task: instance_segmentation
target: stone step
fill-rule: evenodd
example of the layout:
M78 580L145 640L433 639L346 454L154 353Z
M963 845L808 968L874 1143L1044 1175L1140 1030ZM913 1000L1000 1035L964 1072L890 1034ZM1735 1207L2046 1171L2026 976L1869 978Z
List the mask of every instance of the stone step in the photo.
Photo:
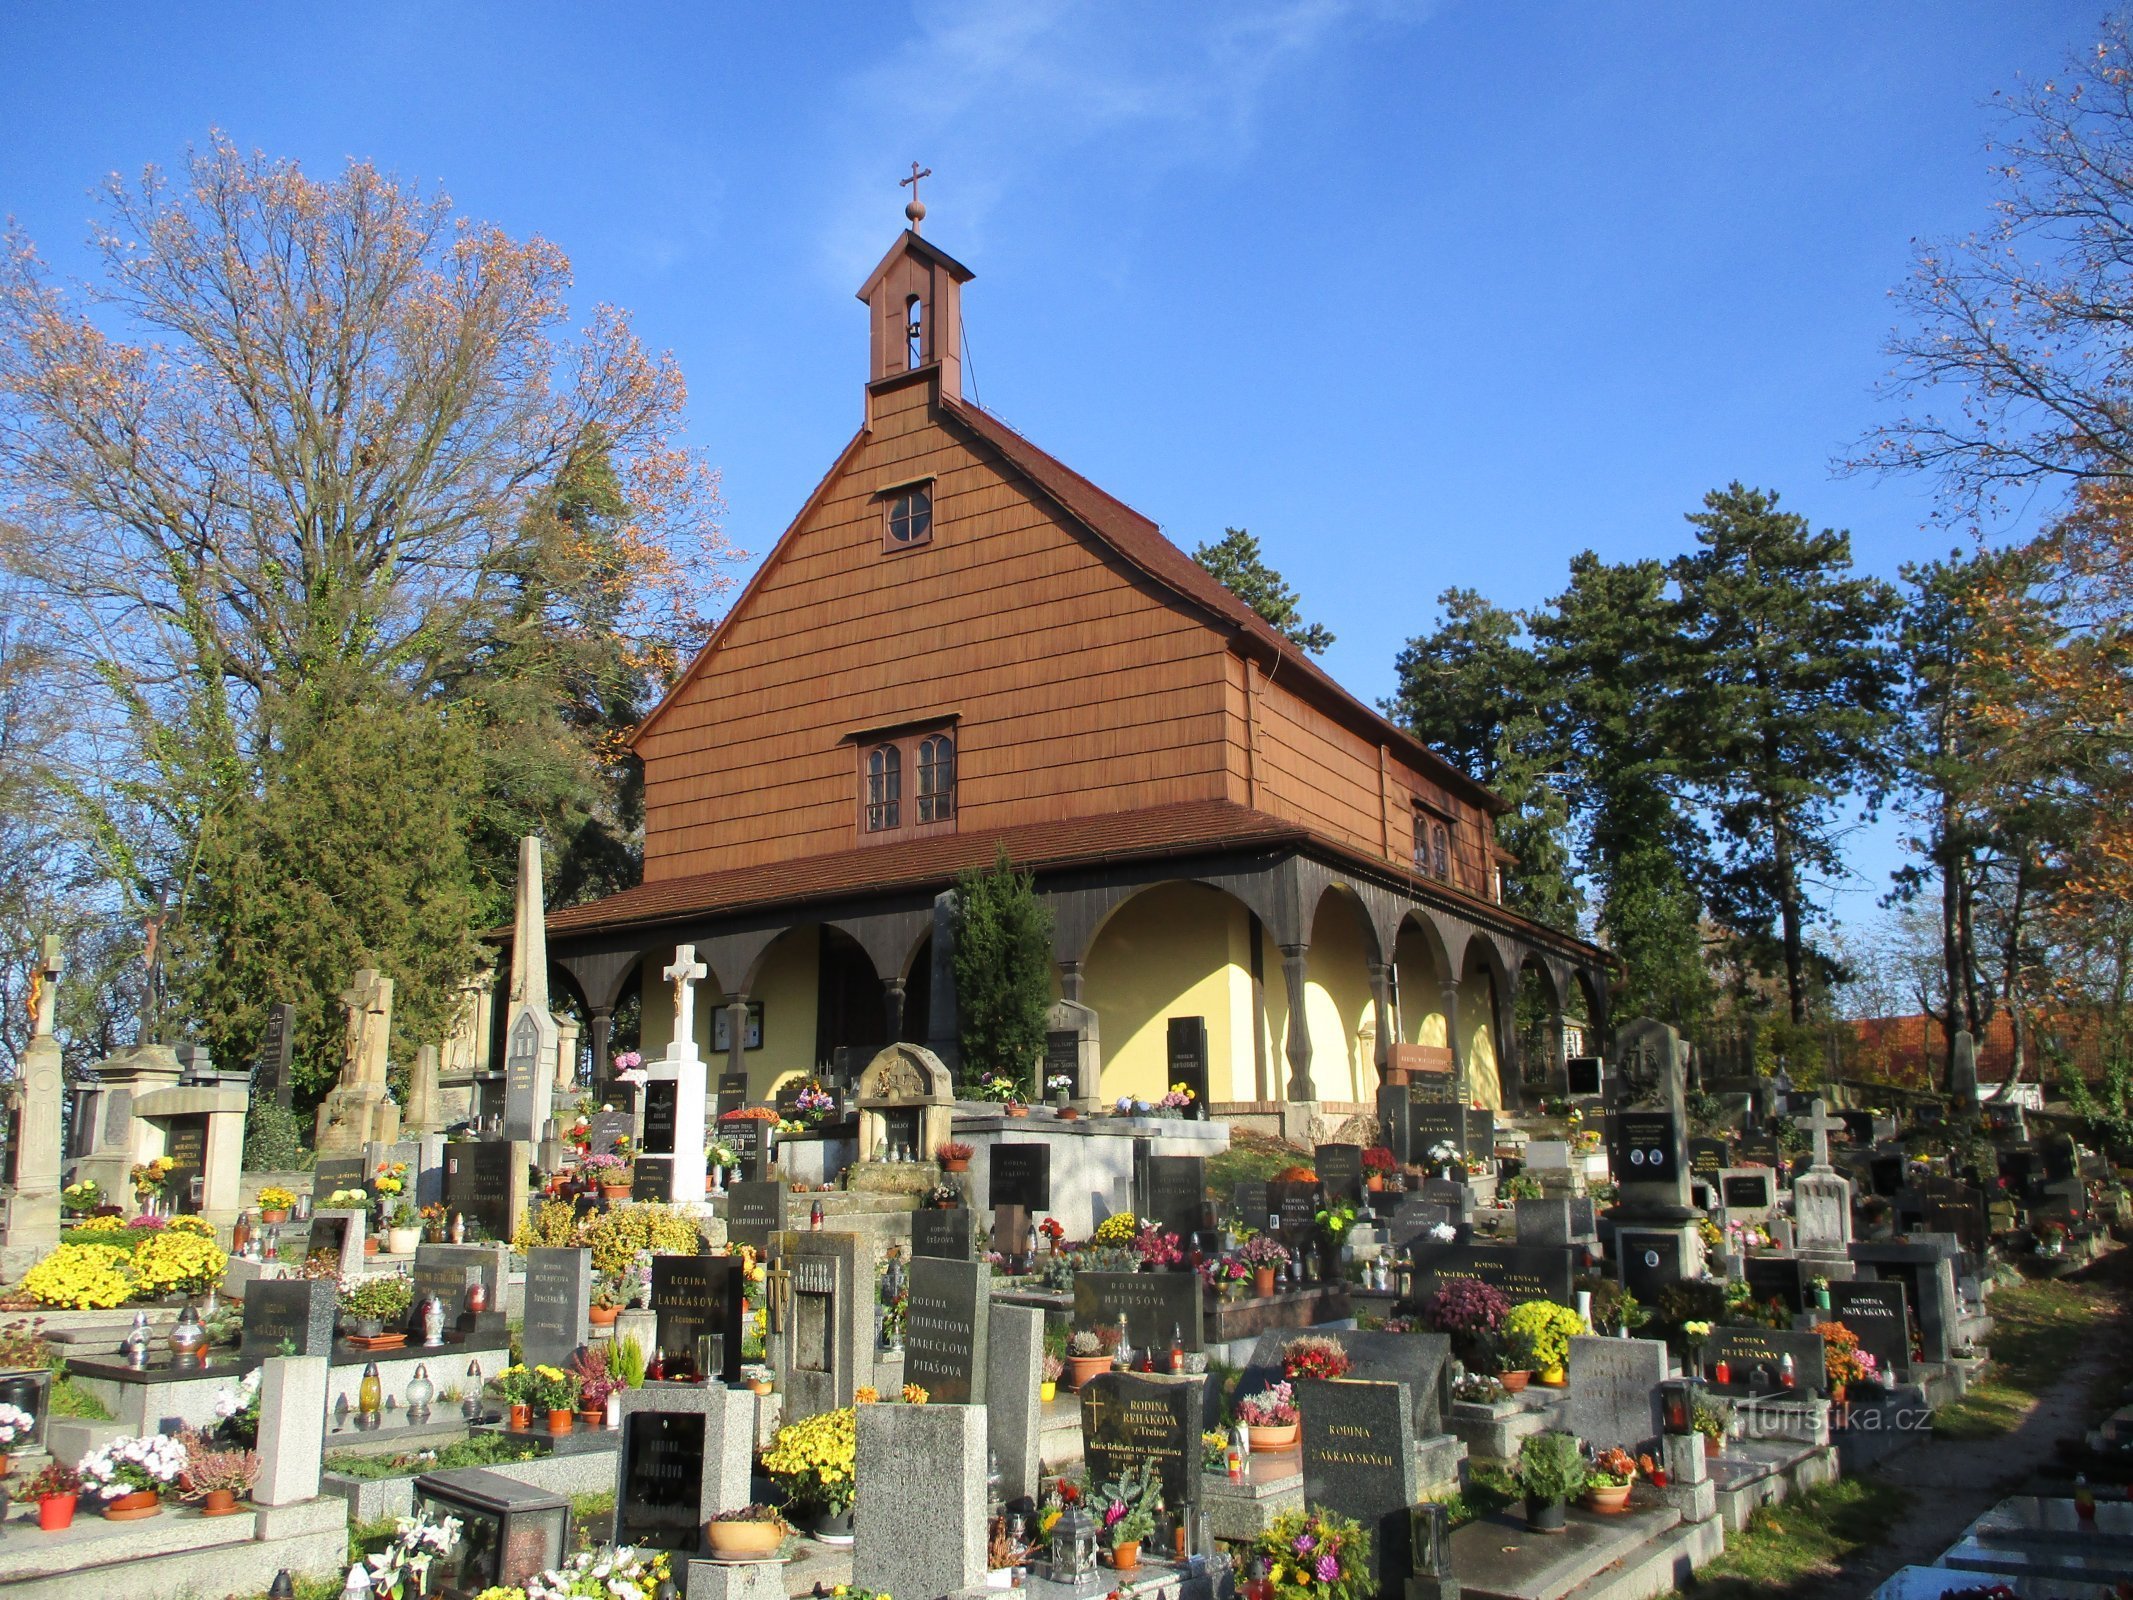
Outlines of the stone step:
M1716 1517L1699 1523L1680 1523L1618 1564L1598 1574L1571 1592L1565 1600L1645 1600L1684 1588L1694 1571L1717 1557L1725 1547L1725 1529Z
M1565 1531L1552 1534L1529 1532L1522 1515L1511 1510L1480 1518L1454 1532L1451 1543L1452 1566L1463 1596L1475 1600L1565 1600L1603 1574L1626 1563L1641 1565L1644 1548L1660 1542L1680 1524L1680 1514L1671 1508L1637 1509L1615 1516L1596 1515L1574 1507L1568 1511ZM1660 1591L1640 1590L1639 1597Z

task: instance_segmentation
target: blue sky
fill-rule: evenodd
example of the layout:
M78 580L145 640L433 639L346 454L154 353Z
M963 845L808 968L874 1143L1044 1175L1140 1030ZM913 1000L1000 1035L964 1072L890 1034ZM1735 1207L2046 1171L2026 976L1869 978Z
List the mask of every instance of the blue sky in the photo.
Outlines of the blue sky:
M927 234L977 271L964 303L977 396L992 410L1191 544L1248 525L1338 639L1327 666L1369 700L1390 690L1394 654L1452 583L1522 606L1556 593L1573 552L1668 556L1689 543L1681 515L1729 478L1781 489L1792 508L1853 531L1863 565L1881 572L1942 551L1925 484L1834 478L1829 463L1880 415L1881 345L1913 239L1963 233L1986 221L1991 91L2056 69L2097 20L2080 8L1989 3L1709 5L1247 0L1216 6L1024 3L811 6L372 4L342 8L20 4L0 10L0 202L63 270L77 265L98 178L176 158L210 128L322 170L353 154L447 188L466 212L557 241L574 260L581 299L630 307L647 342L674 350L690 380L693 435L723 472L731 536L765 551L858 420L866 328L852 291L898 229L909 161L929 164ZM1886 824L1857 838L1856 863L1879 887L1896 855ZM1839 900L1846 920L1870 914L1870 888Z

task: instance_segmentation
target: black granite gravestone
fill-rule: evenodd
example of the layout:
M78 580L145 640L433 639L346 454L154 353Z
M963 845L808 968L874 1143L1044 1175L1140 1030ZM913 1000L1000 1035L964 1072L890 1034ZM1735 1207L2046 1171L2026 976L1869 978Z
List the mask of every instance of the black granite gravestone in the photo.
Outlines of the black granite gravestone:
M1168 1085L1181 1085L1192 1094L1192 1115L1205 1117L1209 1093L1209 1053L1206 1023L1204 1017L1170 1017L1167 1022Z
M490 1240L509 1241L516 1221L512 1214L514 1166L519 1157L519 1147L510 1141L481 1141L449 1144L445 1147L444 1203L448 1211L460 1213L471 1223L477 1223Z
M1353 1144L1322 1144L1315 1148L1314 1169L1329 1204L1343 1202L1361 1207L1364 1190L1364 1172L1361 1146Z
M1726 1140L1713 1138L1692 1138L1687 1144L1689 1169L1693 1178L1716 1185L1720 1170L1732 1164Z
M703 1461L707 1418L704 1413L639 1410L626 1415L620 1443L622 1491L615 1507L615 1538L622 1544L694 1555L702 1540Z
M744 1073L721 1073L717 1080L714 1114L721 1117L729 1112L741 1109L748 1103L748 1076Z
M1199 1156L1150 1156L1147 1168L1146 1217L1164 1230L1178 1234L1189 1246L1204 1224L1206 1208L1205 1160Z
M1745 1257L1742 1264L1742 1276L1751 1298L1759 1304L1777 1301L1787 1312L1798 1313L1805 1306L1798 1260L1790 1256L1750 1255Z
M329 1280L312 1279L254 1280L245 1284L240 1359L246 1361L288 1354L299 1356L330 1356L332 1352L336 1309L335 1284Z
M1303 1497L1306 1504L1331 1508L1358 1521L1370 1535L1370 1572L1385 1600L1397 1600L1411 1569L1409 1509L1419 1497L1410 1401L1405 1384L1394 1382L1304 1380L1295 1385L1302 1424Z
M912 1213L912 1254L914 1258L929 1257L953 1260L973 1260L973 1215L968 1209L957 1207L945 1210L927 1209Z
M1728 1211L1769 1211L1776 1207L1775 1174L1765 1168L1749 1172L1734 1172L1723 1178L1720 1187L1721 1202Z
M589 1249L536 1247L527 1251L522 1338L524 1364L563 1367L587 1344L591 1281Z
M1666 1287L1686 1277L1682 1240L1676 1232L1620 1230L1615 1237L1621 1283L1642 1306L1653 1306Z
M1439 1244L1419 1239L1412 1248L1417 1297L1427 1296L1439 1283L1457 1278L1474 1278L1500 1289L1514 1304L1543 1298L1570 1307L1576 1303L1571 1281L1584 1253L1578 1249L1465 1243Z
M362 1155L346 1156L320 1156L314 1164L312 1192L314 1206L323 1206L332 1194L345 1190L366 1190L370 1175L367 1163Z
M728 1385L740 1382L745 1321L742 1264L738 1257L657 1255L653 1256L649 1307L657 1314L655 1340L661 1354L696 1364L704 1361L700 1340L711 1339L708 1366Z
M1911 1373L1908 1301L1903 1283L1892 1281L1834 1280L1830 1285L1832 1316L1858 1337L1861 1350L1875 1357L1884 1381L1907 1381Z
M788 1192L784 1184L774 1181L741 1181L728 1186L727 1229L729 1241L736 1245L750 1245L760 1252L766 1249L773 1234L785 1231L788 1226Z
M987 1206L1021 1205L1034 1214L1050 1210L1050 1146L1038 1141L1003 1142L994 1145L991 1156Z
M1201 1434L1203 1380L1196 1377L1171 1377L1111 1372L1097 1374L1079 1390L1085 1468L1093 1481L1108 1483L1145 1462L1152 1465L1161 1483L1165 1505L1176 1515L1198 1504L1202 1477Z
M1167 1356L1174 1338L1182 1341L1183 1350L1196 1353L1202 1346L1202 1287L1198 1273L1187 1271L1139 1273L1085 1271L1074 1274L1074 1318L1076 1327L1095 1329L1115 1326L1122 1311L1126 1317L1128 1341L1138 1350L1157 1348Z
M1604 1060L1597 1056L1573 1056L1567 1058L1565 1064L1567 1093L1574 1097L1596 1097L1604 1092Z

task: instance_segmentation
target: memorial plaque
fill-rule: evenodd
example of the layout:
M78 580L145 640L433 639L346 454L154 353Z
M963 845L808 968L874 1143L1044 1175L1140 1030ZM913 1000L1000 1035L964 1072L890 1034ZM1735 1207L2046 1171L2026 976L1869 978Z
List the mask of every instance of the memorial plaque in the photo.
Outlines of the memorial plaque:
M166 1119L166 1138L164 1154L173 1164L166 1178L164 1190L173 1211L179 1214L197 1214L201 1203L206 1161L207 1119L203 1112L173 1116ZM18 1155L19 1140L11 1136L8 1147L10 1162Z
M1205 1221L1205 1160L1196 1156L1151 1156L1148 1163L1146 1216L1164 1230L1178 1234L1189 1246Z
M1494 1154L1496 1132L1494 1114L1489 1108L1468 1106L1462 1110L1463 1124L1464 1150L1471 1157L1489 1158Z
M1081 1035L1077 1029L1054 1029L1046 1031L1043 1061L1043 1076L1047 1085L1053 1077L1064 1076L1077 1087L1069 1090L1070 1097L1078 1091Z
M245 1285L240 1358L244 1362L283 1355L331 1357L336 1315L336 1285L328 1279L255 1279Z
M1615 1246L1621 1283L1642 1306L1654 1306L1664 1288L1686 1277L1683 1240L1678 1232L1671 1231L1619 1229L1616 1235Z
M738 1257L657 1255L653 1256L649 1306L657 1316L655 1340L661 1353L697 1362L702 1338L712 1338L710 1372L730 1385L740 1382L745 1321L743 1267Z
M703 1466L707 1418L704 1413L639 1410L625 1416L621 1442L623 1491L614 1510L617 1542L693 1556L702 1542Z
M455 1260L437 1260L430 1253L440 1247L425 1245L418 1247L412 1273L412 1294L409 1319L411 1326L419 1327L420 1308L427 1298L434 1296L443 1308L446 1330L465 1331L471 1324L471 1314L466 1311L468 1289L485 1276L478 1268Z
M1324 1144L1315 1148L1314 1166L1319 1182L1329 1204L1345 1201L1360 1208L1363 1202L1364 1172L1361 1146L1353 1144Z
M1393 1213L1388 1226L1390 1244L1395 1252L1403 1253L1418 1240L1426 1240L1437 1227L1454 1225L1449 1207L1443 1204L1404 1197ZM1449 1243L1448 1239L1432 1242Z
M1696 1138L1688 1141L1687 1149L1690 1173L1693 1178L1715 1186L1721 1170L1731 1165L1729 1146L1725 1140L1713 1138Z
M1455 1102L1411 1102L1408 1117L1412 1164L1433 1167L1438 1159L1430 1153L1440 1146L1449 1146L1457 1154L1464 1154L1468 1130L1465 1109Z
M650 1079L644 1086L644 1105L643 1128L640 1148L644 1153L662 1156L677 1156L676 1142L679 1084L676 1079Z
M1675 1117L1669 1112L1626 1111L1617 1113L1610 1160L1616 1181L1667 1183L1678 1177L1676 1149L1678 1128Z
M1987 1251L1991 1230L1983 1193L1975 1193L1971 1198L1928 1197L1924 1209L1924 1231L1953 1234L1966 1253L1981 1256Z
M1255 1232L1265 1230L1270 1214L1269 1185L1263 1180L1244 1180L1235 1184L1232 1195L1232 1212L1236 1223Z
M1109 1372L1097 1374L1079 1390L1085 1468L1094 1482L1113 1481L1145 1461L1154 1466L1166 1506L1176 1515L1198 1504L1202 1476L1201 1433L1203 1380L1195 1377L1169 1377Z
M1051 1206L1050 1196L1049 1145L1041 1142L998 1142L991 1150L987 1206L1021 1205L1034 1214L1048 1211Z
M664 1203L671 1198L674 1157L638 1155L632 1164L631 1197L632 1201Z
M1193 1095L1191 1116L1205 1116L1209 1090L1207 1030L1204 1017L1169 1017L1167 1024L1168 1085L1182 1085Z
M361 1155L345 1156L320 1156L315 1162L312 1192L314 1206L323 1205L332 1194L345 1190L358 1189L367 1191L369 1171L365 1158Z
M722 1117L729 1112L741 1109L747 1104L748 1086L748 1076L744 1073L725 1073L718 1076L716 1089L715 1116Z
M1573 1056L1567 1058L1565 1064L1567 1091L1572 1097L1598 1097L1604 1092L1604 1060L1597 1056Z
M716 1137L732 1147L737 1156L738 1170L742 1181L760 1181L765 1164L765 1122L754 1117L718 1123Z
M590 1119L588 1142L594 1154L613 1154L623 1139L633 1138L634 1118L629 1112L602 1110Z
M587 1344L591 1281L590 1250L579 1248L535 1247L528 1251L524 1285L523 1358L525 1364L564 1367Z
M1804 1300L1797 1258L1789 1256L1748 1255L1742 1262L1742 1277L1752 1299L1759 1303L1776 1302L1795 1315L1804 1308Z
M926 1390L930 1402L945 1404L981 1404L985 1403L991 1271L986 1263L917 1256L909 1266L904 1378Z
M1858 1337L1861 1350L1875 1357L1883 1381L1907 1381L1911 1374L1911 1347L1907 1298L1904 1285L1897 1281L1834 1280L1830 1283L1831 1315Z
M1566 1306L1575 1306L1572 1278L1583 1253L1574 1249L1470 1244L1466 1243L1438 1244L1422 1240L1413 1246L1417 1298L1428 1295L1440 1282L1457 1278L1474 1278L1500 1289L1514 1305L1528 1300L1550 1300Z
M751 1245L760 1252L767 1249L771 1234L787 1231L788 1193L783 1183L772 1181L744 1181L729 1185L726 1215L728 1238L734 1245Z
M1316 1182L1269 1182L1270 1218L1281 1241L1294 1253L1311 1249L1317 1232L1316 1215L1320 1205L1320 1192Z
M1370 1536L1369 1573L1381 1584L1380 1594L1401 1595L1412 1564L1409 1510L1418 1497L1412 1412L1406 1385L1395 1382L1303 1380L1294 1385L1301 1419L1303 1498L1307 1505L1330 1507L1358 1521Z
M1776 1207L1775 1174L1765 1168L1745 1171L1728 1171L1720 1181L1720 1201L1728 1212L1768 1212Z
M448 1144L445 1148L444 1202L449 1212L460 1212L468 1221L478 1224L490 1238L507 1242L513 1234L516 1219L512 1215L514 1169L519 1158L518 1147L508 1140Z
M1728 1367L1728 1387L1763 1394L1782 1392L1784 1360L1789 1354L1793 1363L1794 1388L1802 1395L1826 1396L1828 1388L1823 1342L1819 1334L1734 1326L1716 1326L1704 1351L1705 1371L1714 1375L1720 1360Z
M1183 1350L1197 1353L1202 1347L1202 1286L1198 1273L1189 1271L1138 1273L1084 1271L1074 1274L1074 1325L1083 1328L1114 1328L1122 1312L1126 1316L1127 1338L1136 1350L1158 1349L1166 1360L1174 1338L1182 1341Z
M929 1257L951 1260L974 1260L973 1215L968 1209L957 1207L945 1210L927 1209L912 1213L912 1254L914 1258Z

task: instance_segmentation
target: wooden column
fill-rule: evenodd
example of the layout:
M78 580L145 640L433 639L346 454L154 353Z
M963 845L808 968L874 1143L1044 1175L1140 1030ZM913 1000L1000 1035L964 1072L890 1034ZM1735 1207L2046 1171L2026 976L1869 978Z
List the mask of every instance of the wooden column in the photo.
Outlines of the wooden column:
M1455 1084L1461 1095L1461 1101L1465 1104L1464 1063L1461 1053L1458 1033L1459 1011L1459 984L1453 980L1442 983L1440 992L1446 1023L1446 1045L1451 1055Z
M1059 963L1062 999L1078 1004L1082 1003L1084 978L1082 960L1063 960Z
M612 1068L609 1050L611 1038L613 1007L596 1007L591 1008L590 1040L592 1053L592 1092L595 1103L605 1103L613 1085Z
M904 980L900 977L883 980L884 1009L887 1043L894 1044L900 1040L903 1028L906 993Z
M1281 947L1288 1006L1288 1034L1286 1054L1290 1070L1290 1078L1286 1098L1293 1103L1309 1102L1315 1096L1311 1079L1312 1046L1310 1038L1306 998L1308 944L1285 944Z
M1392 967L1390 963L1374 962L1369 964L1369 976L1377 1017L1377 1029L1374 1052L1376 1069L1381 1084L1387 1081L1392 1049L1397 1033L1393 1004Z
M748 998L744 993L729 996L726 1007L729 1036L726 1071L730 1074L745 1075L747 1071L745 1059Z

